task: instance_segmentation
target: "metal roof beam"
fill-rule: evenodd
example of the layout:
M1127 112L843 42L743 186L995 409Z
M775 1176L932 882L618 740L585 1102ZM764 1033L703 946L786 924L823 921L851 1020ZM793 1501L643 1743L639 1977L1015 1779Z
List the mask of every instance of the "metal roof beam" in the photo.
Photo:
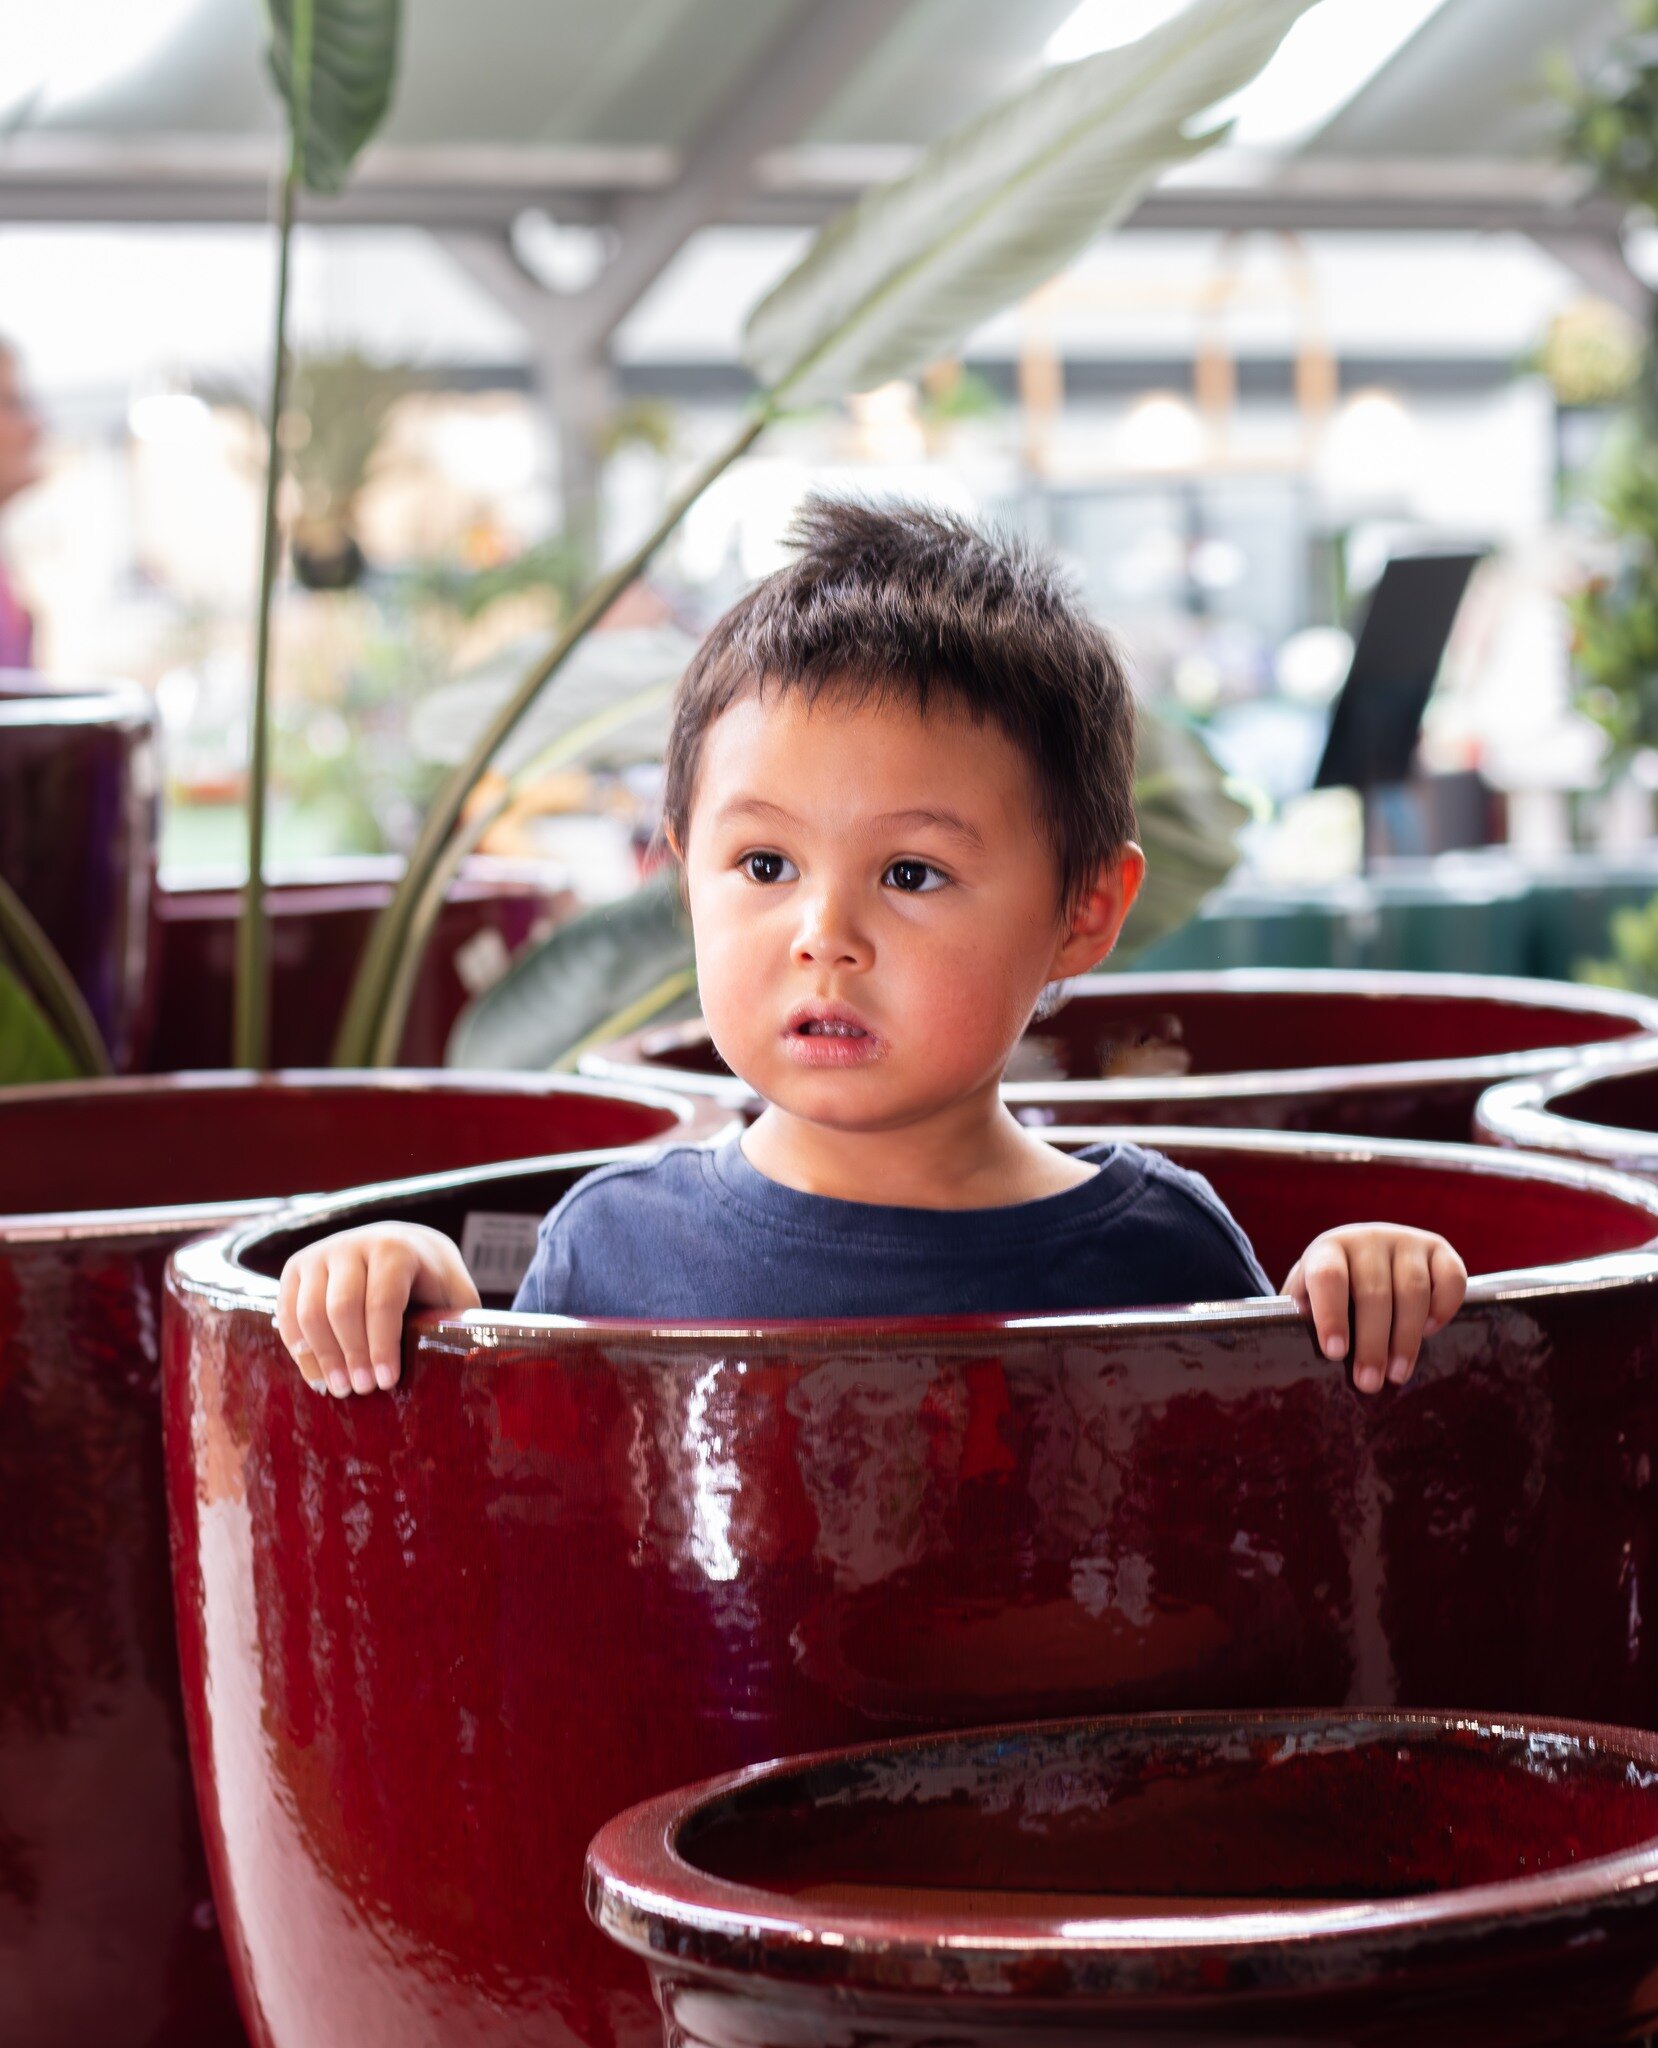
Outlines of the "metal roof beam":
M1397 232L1490 231L1606 237L1620 228L1623 209L1585 192L1581 180L1548 163L1307 158L1251 182L1186 173L1152 191L1123 225L1132 230ZM519 214L536 207L572 224L615 221L636 201L657 208L673 198L685 167L669 149L371 149L344 194L330 201L307 196L304 217L323 226L400 225L504 237ZM0 147L0 224L257 224L269 218L275 143L95 145L74 138L17 136ZM877 181L902 172L915 152L886 146L759 150L748 156L745 178L703 182L692 210L697 224L815 226ZM903 0L871 0L891 8Z
M688 150L672 184L663 193L633 196L617 206L611 220L620 240L613 258L589 288L565 301L572 326L589 346L604 343L696 231L724 220L749 194L757 159L797 141L814 117L884 40L914 0L806 0L779 21L760 60L734 86Z

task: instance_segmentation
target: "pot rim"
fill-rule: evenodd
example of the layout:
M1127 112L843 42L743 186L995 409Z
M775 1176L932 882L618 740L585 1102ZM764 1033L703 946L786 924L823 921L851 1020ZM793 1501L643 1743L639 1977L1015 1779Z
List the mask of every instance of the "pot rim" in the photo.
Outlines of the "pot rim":
M1637 1025L1619 1046L1648 1045L1658 1033L1658 999L1616 990L1518 977L1329 969L1234 969L1205 972L1092 974L1072 979L1066 996L1184 994L1404 997L1552 1009L1624 1019ZM1499 1083L1561 1068L1583 1054L1584 1047L1567 1045L1455 1058L1240 1071L1226 1074L1085 1081L1003 1082L1001 1093L1009 1106L1078 1102L1224 1101L1316 1092L1370 1093L1392 1088ZM646 1065L646 1047L689 1044L707 1030L699 1019L677 1024L650 1026L581 1057L578 1071L594 1078L627 1081L643 1073L671 1072L674 1085L732 1106L756 1099L737 1076L688 1073Z
M1610 1079L1658 1072L1658 1048L1641 1038L1581 1050L1575 1059L1551 1072L1506 1082L1485 1092L1476 1108L1475 1133L1483 1143L1587 1161L1617 1171L1651 1172L1658 1167L1658 1132L1575 1118L1556 1107L1588 1087Z
M753 1784L802 1775L815 1768L949 1743L1030 1737L1100 1727L1118 1734L1183 1729L1237 1732L1353 1727L1562 1737L1611 1751L1634 1768L1658 1769L1658 1734L1570 1720L1474 1711L1348 1708L1072 1717L911 1737L775 1760L677 1789L627 1809L602 1827L587 1851L584 1879L588 1914L606 1935L659 1968L713 1975L760 1996L779 1986L902 2002L943 1991L1042 2003L1112 1992L1128 1973L1150 1997L1236 1997L1216 1983L1217 1965L1249 1963L1265 1942L1295 1950L1300 1976L1275 1988L1339 1991L1402 1948L1514 1927L1524 1917L1526 1932L1597 1906L1658 1907L1658 1833L1631 1848L1542 1871L1446 1891L1323 1906L1153 1918L1010 1911L997 1927L954 1933L922 1909L827 1906L715 1876L680 1853L683 1835L710 1807ZM1045 1954L1067 1966L1055 1974L1030 1970Z
M655 1142L676 1142L676 1133L705 1124L709 1105L674 1089L641 1082L614 1083L581 1076L527 1074L466 1069L297 1069L207 1070L17 1087L0 1094L0 1132L8 1107L55 1106L126 1098L207 1099L222 1095L480 1093L541 1099L563 1095L613 1097L621 1090L634 1105L671 1112L677 1122ZM219 1230L259 1220L287 1206L332 1199L341 1191L298 1192L202 1202L64 1210L0 1212L0 1249L77 1239L146 1239ZM570 1155L534 1153L502 1164L513 1170L568 1158L610 1157L616 1147L589 1147Z
M1077 1146L1121 1140L1155 1149L1203 1154L1268 1153L1359 1165L1394 1162L1499 1178L1530 1180L1611 1197L1650 1216L1654 1235L1638 1247L1579 1260L1470 1275L1464 1309L1634 1283L1658 1285L1658 1185L1587 1163L1469 1145L1180 1126L1087 1126L1044 1129L1045 1141ZM1301 1324L1300 1313L1286 1296L1165 1307L1007 1315L661 1321L633 1318L580 1318L479 1309L459 1313L431 1309L410 1317L407 1328L446 1347L451 1336L467 1347L497 1341L502 1333L545 1331L598 1343L636 1334L699 1341L785 1334L835 1347L878 1334L935 1342L943 1332L994 1338L1012 1334L1116 1332L1147 1328L1238 1328L1248 1324ZM322 1212L347 1227L356 1211L382 1208L387 1201L447 1192L460 1183L480 1187L550 1166L583 1163L586 1155L563 1155L408 1178L295 1202L180 1248L171 1260L175 1284L188 1293L201 1292L219 1306L272 1314L278 1282L243 1265L243 1251L267 1232L299 1226Z
M137 684L119 679L103 682L71 683L36 677L32 671L0 670L0 728L102 724L124 724L153 728L156 721L153 702Z

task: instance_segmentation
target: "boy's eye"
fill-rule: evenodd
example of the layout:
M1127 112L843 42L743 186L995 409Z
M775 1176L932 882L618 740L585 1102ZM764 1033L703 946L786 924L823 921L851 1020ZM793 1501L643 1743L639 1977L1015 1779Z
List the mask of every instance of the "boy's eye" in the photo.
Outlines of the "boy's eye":
M786 857L774 852L760 851L743 856L738 866L752 881L769 884L798 877L798 872Z
M891 878L895 887L907 893L931 893L947 884L948 878L938 869L927 863L912 859L894 861L886 871L886 877Z

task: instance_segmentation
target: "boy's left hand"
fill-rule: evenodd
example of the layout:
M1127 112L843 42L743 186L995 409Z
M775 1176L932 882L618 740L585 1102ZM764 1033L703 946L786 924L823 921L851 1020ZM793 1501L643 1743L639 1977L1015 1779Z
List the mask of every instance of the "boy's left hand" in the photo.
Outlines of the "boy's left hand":
M1349 1296L1353 1305L1352 1355L1354 1384L1362 1393L1377 1393L1386 1381L1402 1386L1413 1374L1421 1341L1448 1323L1462 1305L1468 1276L1462 1260L1444 1238L1428 1231L1386 1224L1361 1224L1334 1229L1318 1237L1289 1274L1282 1291L1305 1313L1311 1313L1322 1352L1333 1361L1346 1357L1349 1346Z

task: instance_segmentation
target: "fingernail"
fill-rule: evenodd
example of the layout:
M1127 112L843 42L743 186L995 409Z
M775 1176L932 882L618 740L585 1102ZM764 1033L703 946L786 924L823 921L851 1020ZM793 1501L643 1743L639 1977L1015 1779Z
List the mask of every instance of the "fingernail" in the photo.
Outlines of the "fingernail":
M350 1375L351 1386L358 1394L367 1394L374 1390L374 1376L367 1366L351 1368Z
M1355 1371L1355 1382L1360 1390L1367 1393L1374 1393L1380 1390L1383 1382L1382 1373L1375 1367L1366 1367Z
M397 1376L397 1366L388 1362L382 1361L375 1364L373 1370L376 1383L381 1390L389 1390L394 1386Z
M1411 1371L1411 1362L1402 1356L1396 1356L1389 1361L1388 1374L1389 1380L1396 1384L1401 1384L1408 1378Z
M1338 1361L1345 1356L1346 1348L1346 1342L1339 1336L1332 1336L1325 1341L1324 1348L1324 1353L1327 1358L1333 1361Z
M342 1398L349 1396L351 1389L349 1378L343 1369L334 1369L328 1373L328 1384L330 1391L335 1397Z

